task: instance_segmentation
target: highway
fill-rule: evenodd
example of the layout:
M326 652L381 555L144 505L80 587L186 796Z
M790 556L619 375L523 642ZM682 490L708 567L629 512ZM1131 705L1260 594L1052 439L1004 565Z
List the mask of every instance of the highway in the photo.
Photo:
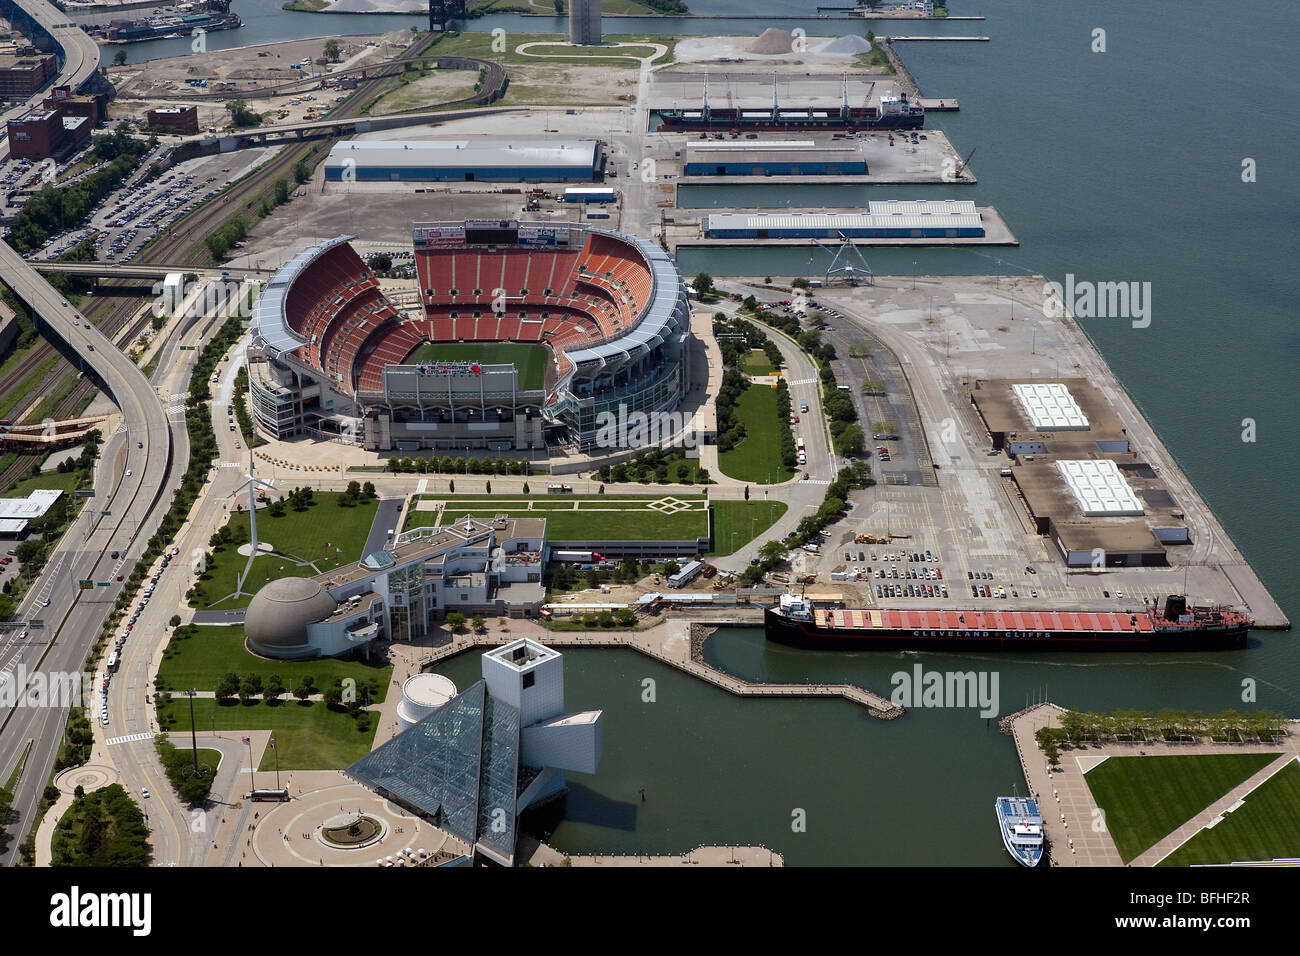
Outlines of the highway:
M55 548L41 578L14 615L19 620L40 619L44 627L31 627L29 639L21 642L16 631L6 632L0 651L0 669L14 671L21 665L28 674L78 673L121 589L115 577L141 554L169 502L168 483L172 473L173 435L164 406L141 371L5 243L0 243L0 271L16 295L28 306L49 335L62 339L98 374L126 420L123 433L106 436L96 480L95 496ZM67 714L66 702L53 701L44 706L16 706L0 714L0 766L12 767L28 738L37 740L15 796L10 832L16 835L0 864L12 862L17 846L26 835L60 743ZM107 585L82 591L78 583L84 579ZM91 699L92 719L98 719L98 708ZM111 559L112 550L121 552L118 560Z
M219 278L224 276L233 279L254 278L272 274L275 270L271 268L199 268L192 266L160 264L126 264L90 261L76 262L54 261L34 261L30 265L40 273L66 273L89 277L116 278L160 279L171 273L192 273L202 278Z
M51 35L62 51L64 59L60 73L54 82L56 86L67 85L77 90L96 73L100 64L100 49L90 36L70 21L69 16L44 0L10 0ZM0 131L4 121L22 116L39 105L48 94L48 87L0 116ZM3 152L7 157L7 146Z

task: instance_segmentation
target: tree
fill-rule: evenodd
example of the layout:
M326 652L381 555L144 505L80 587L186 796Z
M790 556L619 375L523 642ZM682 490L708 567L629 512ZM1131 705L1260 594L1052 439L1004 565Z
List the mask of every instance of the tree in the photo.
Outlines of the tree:
M178 627L181 623L182 618L178 615L174 615L170 618L169 623L170 627L174 628Z
M286 689L282 679L278 674L273 674L267 680L263 692L264 699L271 701L275 701L285 693Z
M340 45L337 39L331 38L325 41L323 52L325 59L332 63L340 60Z
M713 290L713 281L710 275L704 272L699 272L692 282L692 288L699 297L702 297Z
M359 499L362 493L361 485L358 481L354 480L347 485L345 493L345 497L355 502Z
M240 681L238 675L232 672L224 676L215 689L215 696L219 704L229 699L237 694L240 688Z
M293 695L301 701L306 701L314 692L314 678L309 675L303 677L294 689Z
M128 60L126 49L119 48L114 57L113 62L115 66L122 66L126 64Z
M290 186L286 179L281 178L276 180L274 187L274 197L277 205L282 205L288 201L290 192Z
M392 269L392 259L387 253L378 253L370 257L369 264L372 270L379 272L385 272Z
M254 697L262 693L262 678L256 674L248 674L243 677L240 683L238 692L241 704Z
M451 612L446 615L446 622L449 628L454 632L459 633L463 632L466 621L465 615L458 612Z
M529 494L529 486L527 482L524 482L522 486L522 491L525 495Z
M341 679L336 678L334 682L324 693L324 701L327 707L332 709L341 706L343 698L343 688Z
M371 482L367 480L362 487L362 495L368 499L375 499L378 497L375 485Z
M294 166L294 172L295 180L300 184L306 183L311 177L311 171L305 160L301 160Z
M770 568L784 559L788 552L787 546L780 541L770 540L759 547L758 554L761 561Z
M256 126L262 123L262 115L251 110L239 100L229 100L225 106L231 116L232 124L235 128Z
M478 633L484 633L486 630L486 623L484 618L480 615L475 615L471 621L471 625L474 631Z

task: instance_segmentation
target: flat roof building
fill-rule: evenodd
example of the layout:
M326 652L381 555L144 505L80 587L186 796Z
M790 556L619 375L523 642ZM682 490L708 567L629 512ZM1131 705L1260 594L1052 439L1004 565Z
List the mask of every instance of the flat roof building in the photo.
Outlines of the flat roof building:
M42 517L65 492L57 489L35 489L25 498L0 498L0 536L19 536L25 532L29 521Z
M799 175L865 175L868 171L866 160L857 143L846 143L842 145L820 146L810 140L737 143L717 141L687 141L684 174L688 176L750 176Z
M185 135L197 134L199 130L197 107L192 105L151 109L146 112L146 122L149 127L170 133Z
M335 182L437 181L564 182L594 182L603 176L604 158L600 145L596 140L547 140L521 141L485 140L348 141L338 143L331 150L325 162L325 180Z
M36 93L58 75L57 57L53 54L32 53L0 54L0 99L25 99Z
M872 201L865 213L780 213L770 214L728 213L712 214L703 218L702 229L706 237L735 239L804 238L836 238L842 235L854 238L920 238L983 237L985 233L980 214L972 201L943 200L939 201Z
M1013 456L1052 452L1065 457L1067 447L1075 445L1104 453L1124 453L1129 451L1128 435L1103 395L1084 378L1049 380L1026 379L1014 380L979 380L971 391L971 400L988 431L993 448L1006 451Z

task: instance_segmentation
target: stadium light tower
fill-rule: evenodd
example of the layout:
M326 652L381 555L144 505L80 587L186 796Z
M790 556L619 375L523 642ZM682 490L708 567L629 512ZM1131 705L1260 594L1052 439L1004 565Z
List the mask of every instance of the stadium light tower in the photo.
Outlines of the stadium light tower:
M273 484L254 476L253 456L250 448L249 455L250 465L244 481L227 497L233 497L239 494L246 486L248 490L251 540L251 547L248 561L244 570L237 579L236 592L241 591L243 583L252 566L253 561L260 551L256 520L256 489L260 487L271 490L275 490Z

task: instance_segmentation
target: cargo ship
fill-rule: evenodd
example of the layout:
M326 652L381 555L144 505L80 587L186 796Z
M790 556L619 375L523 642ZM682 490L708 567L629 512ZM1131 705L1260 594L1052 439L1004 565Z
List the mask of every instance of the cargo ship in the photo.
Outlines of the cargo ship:
M786 593L764 615L766 639L789 645L821 649L1033 651L1165 651L1243 649L1252 620L1239 611L1219 607L1189 606L1184 595L1168 595L1162 610L1157 604L1139 611L1038 611L858 609L816 607L802 596Z
M141 20L129 21L115 20L100 28L105 42L130 43L172 37L190 37L195 35L195 31L211 32L242 28L242 20L237 14L214 10L214 11L186 14L168 14L149 17Z
M1004 845L1010 855L1020 864L1027 867L1036 867L1042 859L1044 844L1042 820L1035 800L1013 797L997 797L995 803L995 812Z
M700 109L659 109L659 131L686 131L701 130L741 132L759 130L775 130L794 131L808 129L853 130L916 130L924 128L925 111L919 103L910 101L906 93L882 96L878 105L850 106L847 90L839 107L783 108L778 104L775 79L773 86L773 102L771 107L757 110L732 107L718 108L710 107L708 97L708 83L706 74L703 100Z

